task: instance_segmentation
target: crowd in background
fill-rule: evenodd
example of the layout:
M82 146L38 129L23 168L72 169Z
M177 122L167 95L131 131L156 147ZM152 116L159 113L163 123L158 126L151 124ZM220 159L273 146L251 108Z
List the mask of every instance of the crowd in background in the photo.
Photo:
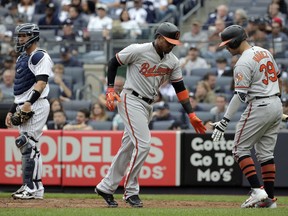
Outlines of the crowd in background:
M79 106L68 112L69 102L76 100L75 93L84 83L76 83L84 74L83 62L77 58L78 48L75 42L80 43L89 40L93 37L100 37L104 40L123 39L133 39L144 38L148 26L159 22L169 14L169 19L177 25L179 24L179 5L185 1L179 0L65 0L31 0L9 1L1 1L0 38L1 43L0 96L0 101L6 103L13 102L13 83L15 71L14 66L18 54L13 50L13 32L16 24L27 22L37 23L42 31L49 29L54 31L53 37L47 39L66 42L61 45L58 58L53 58L55 64L53 68L54 76L49 78L49 83L52 88L56 87L50 95L51 112L47 121L46 129L80 130L96 130L101 127L94 122L110 122L107 127L113 130L123 130L122 121L117 111L113 112L108 111L105 106L105 88L96 100L89 101L87 107ZM288 114L288 97L287 64L283 59L288 58L288 38L287 5L285 0L273 0L267 5L261 16L250 16L241 8L231 11L228 5L218 5L214 12L208 14L205 22L195 19L189 25L190 30L181 34L182 45L177 53L184 76L184 82L190 92L190 102L198 116L204 121L208 131L212 129L209 124L222 118L226 110L228 102L233 94L233 68L238 58L237 56L232 57L225 49L219 49L219 34L226 27L233 24L241 25L246 29L249 41L253 45L259 45L270 50L278 61L282 72L283 83L282 94L283 107L284 113ZM166 121L167 129L175 130L184 129L192 129L182 107L176 105L177 98L170 83L165 83L160 89L154 105L154 112L149 128L154 129L159 129L155 122ZM123 87L125 76L116 77L115 88L119 93ZM70 67L79 68L79 76L69 76ZM190 0L192 5L197 1ZM234 118L235 124L238 118Z

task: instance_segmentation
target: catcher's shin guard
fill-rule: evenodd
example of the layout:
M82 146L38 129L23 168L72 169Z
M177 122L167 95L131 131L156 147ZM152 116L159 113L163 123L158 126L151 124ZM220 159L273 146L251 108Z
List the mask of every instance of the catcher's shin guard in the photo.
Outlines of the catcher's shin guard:
M28 138L27 133L22 133L16 140L16 146L19 148L22 155L22 174L23 182L24 186L26 184L29 188L33 189L34 188L33 181L33 175L35 166L35 162L34 158L35 154L33 154L33 147Z

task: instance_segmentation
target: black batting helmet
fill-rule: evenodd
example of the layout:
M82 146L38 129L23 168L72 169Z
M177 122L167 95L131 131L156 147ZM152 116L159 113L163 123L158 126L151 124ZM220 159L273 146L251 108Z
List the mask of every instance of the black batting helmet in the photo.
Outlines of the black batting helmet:
M239 25L233 25L226 27L220 34L220 36L222 41L219 47L225 46L225 45L229 47L230 48L235 49L239 47L242 41L244 41L247 37L247 35L243 27Z
M155 33L155 38L158 35L160 35L164 37L166 41L172 44L176 45L180 45L182 43L179 40L180 36L180 32L178 28L178 27L173 24L168 22L163 22L165 23L160 24Z

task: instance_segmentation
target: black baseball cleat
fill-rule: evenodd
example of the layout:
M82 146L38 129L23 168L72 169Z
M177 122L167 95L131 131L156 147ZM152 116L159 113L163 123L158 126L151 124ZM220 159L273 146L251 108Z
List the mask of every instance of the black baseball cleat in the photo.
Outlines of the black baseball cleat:
M95 192L103 198L106 202L108 206L109 207L113 208L118 207L118 203L114 200L114 196L112 194L108 194L101 191L96 187L95 190Z
M138 195L133 195L131 196L126 199L126 203L129 203L131 207L139 208L143 207L143 203L140 199Z

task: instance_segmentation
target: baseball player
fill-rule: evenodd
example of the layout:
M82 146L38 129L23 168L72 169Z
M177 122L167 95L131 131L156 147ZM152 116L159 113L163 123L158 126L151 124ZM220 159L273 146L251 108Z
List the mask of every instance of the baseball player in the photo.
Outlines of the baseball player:
M246 177L251 187L250 197L240 206L243 208L256 207L277 208L276 199L274 195L275 168L274 157L274 150L282 117L282 105L279 97L280 93L279 82L280 73L276 63L271 53L267 50L257 46L251 46L246 40L247 36L245 30L240 25L232 25L224 29L220 34L222 42L219 47L224 47L233 55L241 55L234 68L234 75L235 91L222 120L213 124L215 128L212 135L213 141L219 141L224 134L224 132L231 118L238 109L242 102L247 103L247 107L241 116L237 126L234 141L233 154L243 173ZM254 147L257 159L261 166L261 170L264 187L261 185L257 175L253 159L251 157L251 149Z
M138 177L142 166L149 152L151 140L151 135L148 126L152 116L152 104L159 88L161 84L168 80L172 83L179 100L185 110L189 116L191 123L197 133L205 133L206 129L201 120L195 115L189 102L188 92L184 86L181 69L177 57L171 52L175 45L179 45L180 32L176 26L168 22L163 22L157 29L155 33L155 41L142 44L132 44L122 50L108 62L108 86L106 94L106 106L110 111L114 110L114 100L118 100L117 109L122 118L125 127L122 139L122 144L111 164L107 174L95 188L95 192L104 198L109 207L117 207L118 203L114 199L113 195L122 179L129 163L128 171L125 178L123 199L133 207L142 207L143 204L139 197L139 188ZM120 98L114 90L114 80L117 72L117 68L122 65L127 65L126 80Z
M16 26L14 34L16 41L15 50L19 53L21 53L16 62L16 71L14 85L14 92L15 100L8 113L5 122L7 127L18 125L20 135L15 142L22 155L22 169L23 185L15 192L11 195L15 199L43 199L44 189L41 179L42 167L42 161L40 152L37 146L37 142L42 134L42 130L46 122L50 108L48 100L46 98L49 92L48 77L52 75L52 71L53 63L47 52L37 47L37 41L39 41L39 28L36 24L27 23ZM32 113L29 119L23 120L24 116L15 116L15 114L20 112L21 114L26 113Z

